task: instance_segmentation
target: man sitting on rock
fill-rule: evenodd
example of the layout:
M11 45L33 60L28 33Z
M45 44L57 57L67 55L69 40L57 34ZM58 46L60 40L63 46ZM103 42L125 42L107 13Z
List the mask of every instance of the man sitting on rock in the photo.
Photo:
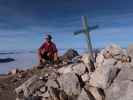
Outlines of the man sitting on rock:
M58 58L57 55L57 50L56 46L52 41L52 36L50 35L46 35L46 38L44 39L46 39L44 43L42 45L38 50L39 62L40 65L48 63L53 63L58 60L56 59Z

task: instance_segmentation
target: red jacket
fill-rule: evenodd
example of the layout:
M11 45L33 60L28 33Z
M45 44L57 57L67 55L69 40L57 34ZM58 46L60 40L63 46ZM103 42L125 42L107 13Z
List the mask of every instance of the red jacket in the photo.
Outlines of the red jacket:
M40 48L39 49L40 51L43 50L43 53L48 53L50 57L53 57L55 55L53 54L57 52L57 50L56 45L52 42L46 43L48 42L44 42Z

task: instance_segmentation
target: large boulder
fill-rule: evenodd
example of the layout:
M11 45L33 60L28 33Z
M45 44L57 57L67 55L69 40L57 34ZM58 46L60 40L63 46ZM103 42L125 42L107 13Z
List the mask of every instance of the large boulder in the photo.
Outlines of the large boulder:
M133 68L131 67L123 67L117 77L115 81L120 81L127 80L131 80L132 82L133 78Z
M104 57L103 54L99 53L96 58L96 67L101 67L104 61Z
M74 64L72 68L74 73L75 73L81 76L82 75L84 74L87 68L87 66L86 65L82 63L77 63L79 64Z
M81 60L86 64L90 64L90 54L86 53L87 54L83 54Z
M133 59L133 44L130 44L127 49L127 51L128 55L132 57Z
M90 88L82 88L82 90L80 94L81 95L79 95L77 100L104 100L104 96L101 94L100 93L98 89L99 88L92 87L88 87Z
M46 87L48 87L48 89L53 88L59 88L60 87L56 80L50 79L46 82Z
M131 60L133 66L133 59L132 61L133 57L133 44L132 44L128 46L127 51L129 57L131 57Z
M77 51L73 49L69 49L62 57L65 59L72 60L74 57L79 56L79 55Z
M92 61L89 53L85 53L87 54L83 54L81 60L87 67L90 72L93 72L95 70L95 66L93 61Z
M60 74L71 73L73 72L72 68L73 64L69 65L63 67L59 69L58 70L58 71Z
M95 100L90 97L89 96L87 92L84 90L86 89L82 89L81 94L79 95L77 100Z
M79 95L81 91L81 88L79 80L77 76L73 73L68 73L61 75L58 79L58 81L60 85L61 90L62 90L69 96L73 96L74 97Z
M18 95L23 92L25 97L27 97L34 93L35 91L44 85L44 82L40 80L38 76L35 75L33 76L25 82L20 86L19 87L15 89L16 94Z
M107 63L104 63L102 67L98 67L95 71L96 72L92 73L90 80L90 85L92 85L92 86L104 89L110 86L112 82L116 76L119 69L115 67L114 68L115 61L113 60L108 59L110 60L105 62Z
M107 89L105 89L106 100L132 100L133 96L133 90L132 92L133 88L133 81L132 83L133 77L133 68L132 68L124 67L126 68L122 68L117 77L114 81L112 85Z
M101 94L99 89L95 87L90 87L89 90L91 94L92 94L95 99L96 100L104 100L104 95Z
M94 99L95 100L105 100L105 98L103 90L99 88L90 86L87 82L85 85L85 89L90 95L91 93L91 95Z
M114 44L112 44L108 46L101 51L101 53L105 54L105 52L106 54L108 50L109 52L112 56L118 55L123 53L123 52L122 48L118 45Z
M104 59L104 61L102 65L103 66L113 65L112 66L112 67L116 65L117 64L117 60L116 60L112 58L108 59Z
M103 57L104 55L104 59L113 58L117 60L123 60L124 55L126 59L128 55L127 56L127 52L126 49L123 49L119 46L115 44L111 44L113 45L110 45L100 51L102 52L98 53L101 55L97 56L97 60L98 58L97 62L101 62L104 60L101 59L100 61L100 58L103 58L102 55Z
M88 82L90 80L90 76L89 73L86 73L81 76L83 82Z
M71 64L67 66L63 67L58 70L58 72L62 74L69 73L75 73L79 75L80 77L82 75L87 71L88 67L89 66L87 66L83 63L78 63L76 64Z

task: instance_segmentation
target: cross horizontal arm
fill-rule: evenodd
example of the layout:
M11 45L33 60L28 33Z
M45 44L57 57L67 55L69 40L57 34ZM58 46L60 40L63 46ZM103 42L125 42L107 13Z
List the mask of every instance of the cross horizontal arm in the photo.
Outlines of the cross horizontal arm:
M93 30L99 28L99 26L97 25L94 26L90 27L89 26L89 30Z
M77 35L81 33L85 33L86 31L90 32L88 31L96 29L98 28L98 25L90 27L86 30L85 29L74 32L74 35Z
M81 30L74 32L74 35L76 35L86 32L84 30Z

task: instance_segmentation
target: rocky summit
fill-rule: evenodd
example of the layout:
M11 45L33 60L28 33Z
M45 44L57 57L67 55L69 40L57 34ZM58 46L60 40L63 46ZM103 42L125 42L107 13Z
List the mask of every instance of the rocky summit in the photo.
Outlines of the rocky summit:
M43 68L39 69L35 66L34 68L24 71L16 70L11 72L12 78L12 84L16 84L13 89L15 90L11 91L16 94L14 95L17 100L132 100L133 96L133 62L132 58L133 52L133 46L131 45L126 49L124 49L117 45L113 44L111 45L106 47L96 54L96 62L93 63L90 61L89 54L84 54L79 57L77 57L73 56L71 59L71 63L56 65L45 65ZM15 100L15 99L8 99L5 98L0 100ZM90 69L94 67L94 71ZM0 88L1 89L3 89L3 87Z

